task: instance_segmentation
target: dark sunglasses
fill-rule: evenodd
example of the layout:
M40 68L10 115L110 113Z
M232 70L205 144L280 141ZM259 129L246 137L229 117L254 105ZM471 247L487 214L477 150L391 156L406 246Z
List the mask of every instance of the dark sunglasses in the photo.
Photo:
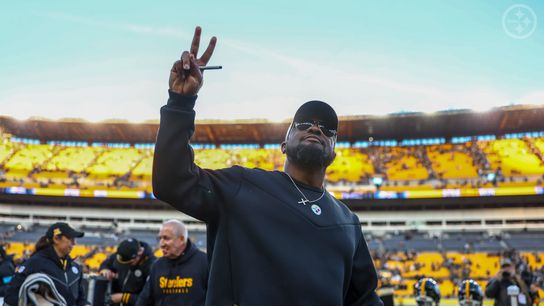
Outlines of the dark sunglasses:
M314 125L315 125L320 128L320 129L325 136L329 137L333 137L337 135L337 131L334 129L330 129L318 121L312 121L310 122L303 122L295 123L294 126L300 131L304 131L309 129Z

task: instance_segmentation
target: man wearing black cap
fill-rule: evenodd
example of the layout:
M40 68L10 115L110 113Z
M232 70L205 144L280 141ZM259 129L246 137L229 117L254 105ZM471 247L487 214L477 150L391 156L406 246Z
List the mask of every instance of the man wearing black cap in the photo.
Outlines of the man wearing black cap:
M39 239L35 246L35 250L31 257L16 268L15 274L6 291L4 303L13 306L18 304L19 289L27 277L32 274L39 273L43 273L50 277L53 281L57 291L65 299L67 306L80 306L89 305L86 299L82 284L83 274L80 266L71 259L69 255L75 244L75 239L83 237L84 233L77 231L64 222L59 222L51 225L44 236Z
M486 286L485 293L486 297L494 300L494 306L511 306L511 298L508 293L508 288L511 286L515 286L519 288L519 293L517 296L517 303L519 306L526 305L532 305L531 295L528 287L521 277L517 275L515 266L511 259L507 257L503 257L500 261L500 269L497 273L496 276L490 279Z
M183 53L181 59L175 63L170 73L170 100L161 109L161 122L156 144L153 169L153 188L155 196L183 212L207 223L208 251L211 266L206 301L206 305L220 306L227 305L295 305L300 306L383 305L375 293L377 275L357 217L342 203L329 194L324 187L325 170L335 158L336 131L338 126L336 113L328 104L318 101L308 102L299 108L281 146L282 152L288 156L283 172L243 168L238 166L214 171L201 169L194 162L193 151L189 143L195 129L193 108L203 79L199 66L207 65L215 47L216 37L212 38L208 47L201 57L197 58L201 29L197 27L190 50Z
M130 238L123 241L118 245L116 253L109 256L100 266L100 274L112 282L111 301L113 305L135 305L139 295L144 286L152 265L156 259L151 248L147 243Z

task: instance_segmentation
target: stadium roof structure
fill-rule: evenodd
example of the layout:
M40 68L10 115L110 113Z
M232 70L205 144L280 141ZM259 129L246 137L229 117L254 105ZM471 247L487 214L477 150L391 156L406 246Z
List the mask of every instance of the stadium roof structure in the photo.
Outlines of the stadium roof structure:
M382 116L348 116L340 118L338 141L348 142L365 141L371 137L375 140L394 140L443 137L447 139L452 137L486 135L499 135L544 130L544 106L520 105L495 108L485 112L478 112L467 110L442 111L430 114L424 113L401 113ZM139 143L154 143L158 126L158 122L134 123L118 121L109 121L95 123L72 119L62 120L33 119L19 120L10 117L0 116L0 128L5 132L17 137L35 139L42 141L67 141ZM262 120L245 120L241 121L197 121L195 134L192 139L192 143L229 144L242 144L247 143L256 144L279 143L283 141L289 122L275 123Z

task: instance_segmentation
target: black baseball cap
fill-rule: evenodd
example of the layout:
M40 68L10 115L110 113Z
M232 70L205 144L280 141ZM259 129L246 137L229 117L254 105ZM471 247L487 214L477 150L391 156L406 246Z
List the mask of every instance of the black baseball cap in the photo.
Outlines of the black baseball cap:
M141 246L140 242L135 239L131 238L128 238L120 243L117 249L117 261L122 264L125 264L137 257Z
M328 104L322 101L313 100L307 102L300 106L296 113L293 119L294 122L302 122L310 120L317 119L323 123L327 129L338 130L338 120L337 115L333 108Z
M47 237L52 239L55 236L59 235L63 235L67 237L72 239L76 238L80 238L84 236L84 233L82 232L77 231L71 227L66 223L62 222L58 222L53 224L47 229L46 235Z

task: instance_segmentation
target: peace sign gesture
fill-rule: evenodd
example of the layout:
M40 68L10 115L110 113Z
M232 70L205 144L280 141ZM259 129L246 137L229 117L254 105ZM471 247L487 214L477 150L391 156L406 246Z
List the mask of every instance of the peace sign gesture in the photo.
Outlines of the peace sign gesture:
M213 53L217 39L215 36L211 38L208 46L200 58L197 58L200 43L201 29L198 25L195 30L191 46L190 52L186 51L182 53L181 59L175 62L170 72L169 85L171 91L184 95L193 96L197 94L201 87L203 82L203 75L199 67L207 64Z

